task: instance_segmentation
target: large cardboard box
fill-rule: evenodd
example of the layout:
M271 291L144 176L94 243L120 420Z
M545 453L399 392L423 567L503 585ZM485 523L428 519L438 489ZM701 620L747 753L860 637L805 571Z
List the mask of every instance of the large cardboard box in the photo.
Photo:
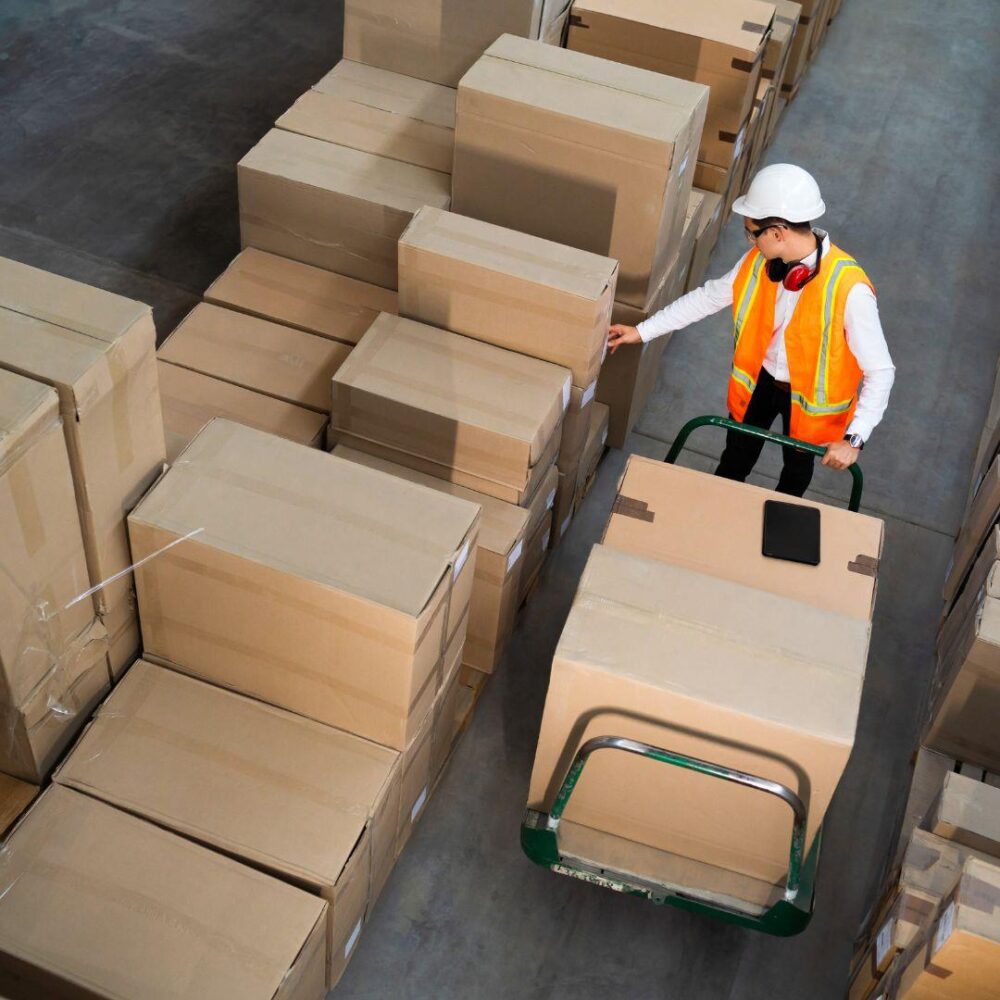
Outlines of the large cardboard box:
M547 812L578 747L591 737L612 735L631 738L780 782L807 802L806 850L810 847L851 752L863 681L868 642L868 622L686 569L595 545L592 551L554 657L529 792L529 807ZM787 871L793 816L785 802L740 786L623 753L606 752L591 757L564 814L569 822L773 885L781 883Z
M812 45L813 39L820 26L819 14L822 0L800 0L801 12L797 29L793 36L787 69L781 88L782 94L790 100L794 97L811 59Z
M186 672L397 749L405 749L424 722L442 679L441 659L464 616L471 591L479 512L473 505L241 425L217 418L204 428L130 516L129 529L137 559L159 553L136 571L144 650Z
M358 341L380 312L397 313L397 297L394 291L249 247L241 251L204 294L204 301L352 345Z
M399 311L401 315L570 369L574 386L586 388L598 377L615 294L618 267L614 260L448 212L425 207L416 216L399 241Z
M0 257L0 366L51 385L58 393L91 583L95 586L128 569L131 562L124 517L161 471L165 450L155 365L155 332L150 306ZM102 616L130 607L134 588L131 574L125 573L95 592L95 603Z
M450 178L445 173L274 128L238 164L241 243L392 289L397 285L396 244L415 212L425 204L446 209L450 202Z
M581 459L574 506L578 510L581 503L590 490L598 470L598 466L605 449L608 437L610 409L604 404L596 403L592 409L587 441Z
M344 446L337 446L332 453L336 456L478 504L482 509L475 561L475 572L469 610L469 625L461 662L485 673L492 673L498 664L515 621L521 570L530 517L529 510L412 469Z
M299 406L160 360L158 364L158 377L166 443L166 461L172 464L187 445L210 420L219 416L313 447L323 447L327 420L325 416Z
M964 865L961 876L953 891L941 904L935 921L923 941L905 956L905 966L895 996L909 1000L970 1000L976 998L991 1000L1000 994L1000 864L970 858Z
M948 608L953 603L961 588L976 556L994 525L1000 512L1000 455L996 455L983 478L966 514L966 518L959 532L951 562L948 569L943 594Z
M587 388L572 386L569 401L564 418L557 465L561 472L569 472L579 468L591 424L591 415L596 398L597 378Z
M722 196L708 191L703 191L703 206L698 222L690 267L686 284L685 292L701 286L706 276L711 256L719 237L724 220L723 213L724 205Z
M563 414L570 398L570 373L564 368L404 318L382 314L333 378L331 439L379 455L389 448L395 461L519 505L533 492L557 454Z
M799 24L802 13L802 4L790 0L774 0L776 10L772 31L765 53L762 70L762 80L772 83L774 90L770 104L765 111L765 116L761 126L764 147L770 144L780 113L779 98L783 84L789 76L794 38L798 32L808 30Z
M95 707L111 686L111 675L108 660L109 647L107 632L99 620L94 623L71 641L52 664L51 668L21 703L16 705L0 704L0 770L36 784L44 782L63 751L83 727Z
M671 337L669 333L644 344L622 346L605 358L598 382L596 399L610 408L608 444L612 447L624 449L629 434L637 422L656 383L663 353ZM651 301L642 310L616 301L610 322L635 326L680 296L683 291L684 269L679 255L674 257Z
M705 86L555 47L507 36L496 42L464 77L459 87L453 184L453 210L464 215L619 260L617 299L640 306L646 302L675 248L681 233L708 96Z
M185 318L161 346L158 356L164 361L318 413L327 413L330 379L352 352L349 345L249 315L206 303L199 303Z
M518 600L518 606L522 604L541 570L549 549L554 521L553 512L559 484L559 473L553 465L526 505L529 515Z
M774 491L717 477L680 466L632 455L628 459L602 541L607 546L715 576L867 623L871 622L885 525L879 519L802 499L793 502L820 512L821 562L816 566L763 556L761 549L764 504L779 497Z
M446 173L451 173L454 143L456 93L454 89L348 60L342 60L311 89L301 96L275 123L279 128Z
M996 725L1000 714L1000 575L994 571L974 611L956 638L956 643L941 664L939 685L931 724L924 741L929 747L959 759L1000 772L1000 728Z
M941 790L924 824L935 835L1000 858L1000 789L962 774L946 773Z
M401 754L364 739L140 660L109 697L55 776L55 780L314 893L328 902L327 984L330 988L339 978L356 943L368 909L374 859L392 857L397 831L402 770Z
M40 682L55 667L76 636L88 628L96 613L91 599L73 600L88 590L90 584L71 471L56 392L41 383L0 369L0 620L0 705L13 706L23 705Z
M567 43L569 48L709 86L710 93L699 159L724 166L734 159L733 146L748 119L774 14L774 6L761 0L715 0L710 4L692 4L684 0L574 0Z
M0 897L0 992L11 1000L45 997L142 998L168 1000L181 994L229 1000L320 1000L324 994L326 903L303 891L72 790L54 785L30 808L5 845L4 890Z
M460 3L451 3L446 0L346 0L344 14L344 58L455 88L465 72L497 38L508 33L529 38L557 38L570 0L464 0Z

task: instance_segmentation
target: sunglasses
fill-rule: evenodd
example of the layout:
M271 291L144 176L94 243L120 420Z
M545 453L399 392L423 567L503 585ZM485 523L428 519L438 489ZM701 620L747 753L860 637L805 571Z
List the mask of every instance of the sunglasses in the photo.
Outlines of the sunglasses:
M749 243L756 243L759 238L770 229L785 228L776 224L770 226L766 226L758 230L754 230L746 227L744 227L744 234Z

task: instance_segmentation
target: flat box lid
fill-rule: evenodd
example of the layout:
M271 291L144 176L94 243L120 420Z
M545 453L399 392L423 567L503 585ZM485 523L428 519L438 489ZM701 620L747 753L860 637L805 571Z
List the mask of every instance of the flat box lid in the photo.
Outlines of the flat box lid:
M299 184L412 214L426 204L445 208L450 201L450 178L441 172L279 129L272 129L239 161L240 168L278 177Z
M0 947L3 953L77 987L58 994L169 1000L180 995L236 1000L271 1000L328 908L323 900L80 793L55 785L45 792L14 830L4 849L4 890L0 896ZM25 973L11 970L11 980L24 983ZM0 983L6 978L0 957Z
M710 3L692 3L688 0L574 0L574 14L598 14L630 21L640 25L662 29L691 37L715 42L753 54L759 48L764 34L771 24L775 10L774 5L762 0L714 0Z
M159 357L171 363L322 413L327 412L329 404L329 380L352 351L349 345L247 314L206 303L198 303L160 347Z
M141 660L135 663L104 704L56 775L55 780L239 858L322 889L335 885L399 765L400 754L367 740Z
M113 342L137 323L144 322L153 331L151 306L6 258L0 257L0 306L49 323L69 329L107 343Z
M821 510L821 563L816 567L763 557L761 550L764 501L783 498L777 493L752 485L736 483L678 466L631 455L619 485L619 492L602 540L606 546L660 560L796 600L867 623L871 621L884 528L880 519L803 499L794 502Z
M538 287L576 297L586 303L596 303L616 279L618 263L612 259L431 207L425 207L416 214L399 241L400 246L458 260Z
M463 92L477 91L512 102L507 111L514 120L518 117L517 104L526 104L626 134L672 144L685 136L700 108L707 104L708 88L703 85L535 41L504 34L465 75L459 85L460 102Z
M313 90L374 108L454 130L456 91L452 88L345 59L341 61L314 85Z
M459 499L428 491L411 483L220 418L207 425L131 514L129 519L182 536L202 528L189 544L207 545L354 595L414 617L419 616L477 520L478 508Z
M324 415L159 359L157 363L158 380L167 444L167 461L172 463L186 445L206 423L215 417L223 417L305 444L311 444L319 438L327 422Z
M448 481L339 444L332 452L336 457L357 463L420 485L480 505L482 513L477 544L482 549L505 557L525 535L530 515L527 509Z
M24 452L36 435L45 429L58 418L58 397L53 389L43 383L0 368L0 474Z
M401 317L382 313L333 378L333 420L336 424L343 389L362 391L459 424L481 428L525 445L532 466L536 463L558 427L570 393L570 373L562 367Z
M397 292L385 288L249 247L239 254L205 292L205 301L230 308L349 344L356 343L381 311L397 313Z
M636 681L848 745L853 742L868 646L867 623L704 574L600 546L593 548L555 654L556 659L577 662Z

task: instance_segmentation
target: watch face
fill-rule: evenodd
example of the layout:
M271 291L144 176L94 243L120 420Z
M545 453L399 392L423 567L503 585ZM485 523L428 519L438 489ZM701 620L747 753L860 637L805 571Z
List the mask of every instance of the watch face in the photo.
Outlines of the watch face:
M864 442L863 438L859 434L855 434L850 437L850 443L852 447L857 448L861 448Z

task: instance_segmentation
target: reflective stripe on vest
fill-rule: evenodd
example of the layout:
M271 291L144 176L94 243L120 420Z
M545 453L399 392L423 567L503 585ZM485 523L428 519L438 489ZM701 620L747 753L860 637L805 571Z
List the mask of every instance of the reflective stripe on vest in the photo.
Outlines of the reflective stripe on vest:
M756 295L760 280L760 274L766 262L764 256L759 254L757 259L754 263L746 284L739 298L739 302L734 319L734 348L738 343L746 319Z
M841 280L845 273L851 269L861 270L855 259L843 258L836 262L829 276L823 294L823 322L813 401L807 401L803 398L802 406L808 413L833 413L842 412L848 408L853 399L843 403L828 404L829 384L829 347L834 305Z

